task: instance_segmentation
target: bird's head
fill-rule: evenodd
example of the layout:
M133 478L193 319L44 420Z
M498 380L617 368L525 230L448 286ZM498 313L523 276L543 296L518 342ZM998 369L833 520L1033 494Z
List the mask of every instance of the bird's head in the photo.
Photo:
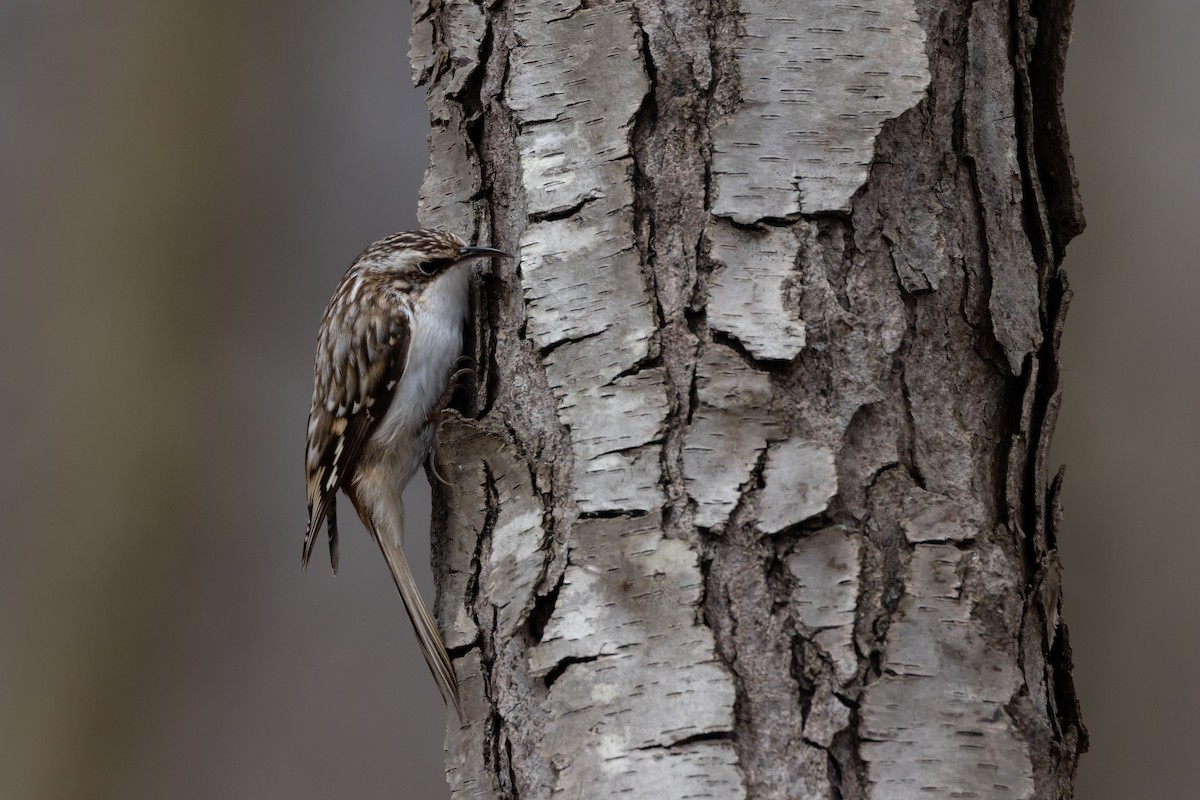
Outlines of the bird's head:
M360 255L355 263L373 271L381 271L408 278L417 283L431 281L454 266L474 259L498 256L510 257L508 253L494 248L468 245L456 235L439 230L425 229L394 234L376 242Z

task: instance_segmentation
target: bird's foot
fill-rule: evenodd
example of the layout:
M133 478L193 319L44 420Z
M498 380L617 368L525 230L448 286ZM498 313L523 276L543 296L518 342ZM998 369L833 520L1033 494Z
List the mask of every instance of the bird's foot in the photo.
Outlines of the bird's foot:
M438 423L443 413L449 405L463 378L469 376L475 376L476 372L473 368L465 367L457 370L451 374L446 388L442 395L426 417L429 422Z

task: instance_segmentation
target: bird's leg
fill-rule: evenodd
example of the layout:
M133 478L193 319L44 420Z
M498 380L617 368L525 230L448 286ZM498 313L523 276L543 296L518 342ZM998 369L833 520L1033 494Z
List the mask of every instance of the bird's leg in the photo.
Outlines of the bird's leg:
M434 459L437 445L437 439L440 428L442 414L448 406L455 392L458 388L460 380L467 376L474 376L477 372L471 367L464 367L458 369L451 374L446 389L441 397L427 416L427 420L435 426L432 443L427 458L427 463L429 471L438 482L445 486L452 486L437 471ZM464 355L455 362L456 367L465 361L470 364L474 359Z

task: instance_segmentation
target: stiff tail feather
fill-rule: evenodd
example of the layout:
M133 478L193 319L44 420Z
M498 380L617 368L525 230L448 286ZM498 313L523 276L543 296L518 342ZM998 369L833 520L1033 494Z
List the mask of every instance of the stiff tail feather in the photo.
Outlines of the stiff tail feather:
M328 532L331 563L333 573L337 575L339 558L338 535L336 516L336 497L332 493L319 497L314 510L310 507L309 523L306 532L302 550L302 571L306 571L316 541L319 535L322 522L326 523Z
M417 637L419 645L441 693L446 703L454 706L460 724L464 718L452 664L434 620L427 608L413 577L401 548L376 535L376 540L387 562Z

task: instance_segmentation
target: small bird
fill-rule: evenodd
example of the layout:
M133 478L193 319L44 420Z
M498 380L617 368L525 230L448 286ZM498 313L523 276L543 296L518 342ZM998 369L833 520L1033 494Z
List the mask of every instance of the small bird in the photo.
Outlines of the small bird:
M336 574L338 562L336 492L344 491L385 558L426 659L445 701L462 714L453 668L434 621L417 588L403 552L403 490L428 455L437 429L437 417L453 391L451 372L462 351L462 332L468 309L468 261L509 254L487 247L468 246L457 236L433 229L396 233L369 246L350 266L326 307L318 330L313 397L308 421L306 457L308 524L302 552L302 566L306 568L323 521L327 522L331 563Z

